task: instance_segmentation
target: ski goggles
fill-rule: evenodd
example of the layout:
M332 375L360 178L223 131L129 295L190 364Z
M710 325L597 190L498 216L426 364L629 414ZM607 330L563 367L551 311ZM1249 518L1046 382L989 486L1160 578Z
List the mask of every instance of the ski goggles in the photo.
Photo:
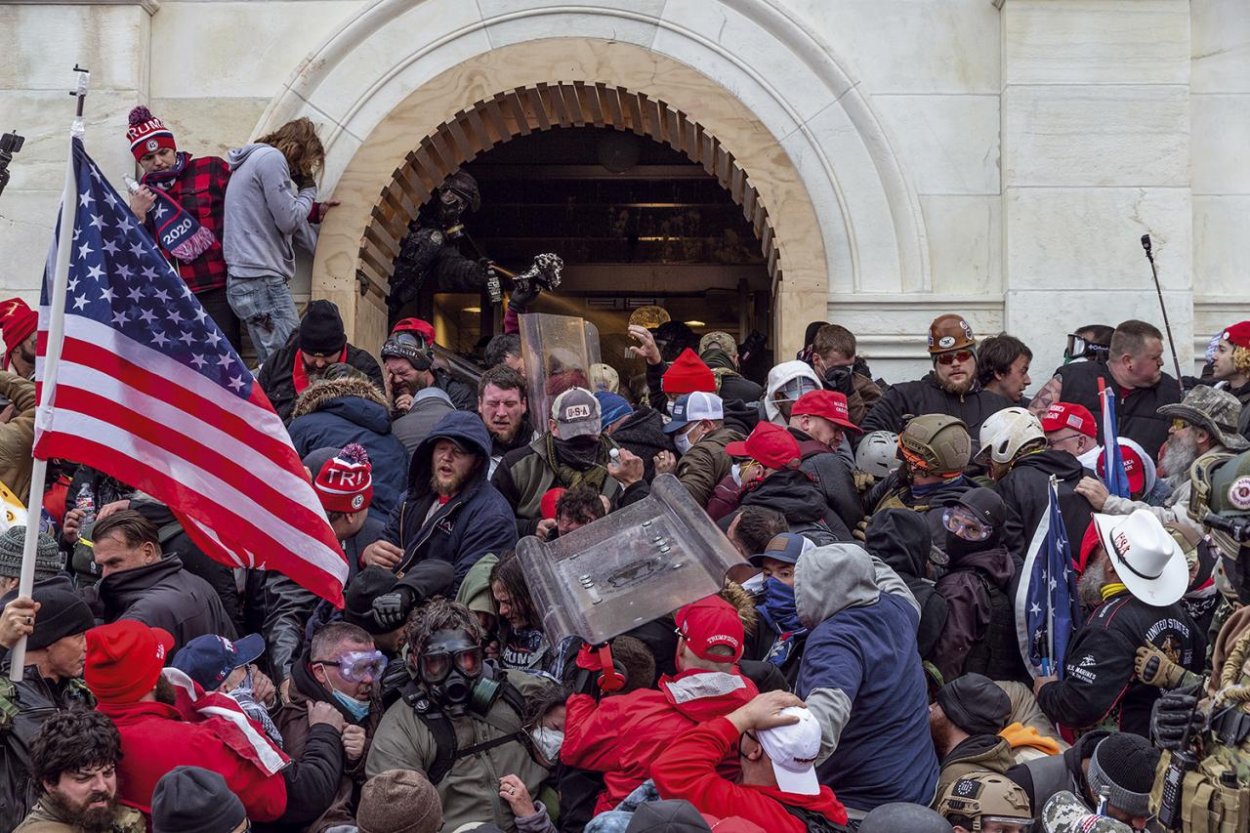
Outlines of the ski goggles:
M1095 359L1104 357L1109 354L1110 347L1090 342L1078 335L1070 333L1067 337L1067 345L1064 352L1065 363L1077 359Z
M423 653L417 665L421 679L427 683L436 684L445 681L455 667L468 677L476 677L481 674L483 665L483 653L481 647L476 647L452 652L440 651Z
M333 665L337 667L341 676L349 682L356 683L363 682L367 679L376 680L380 678L388 664L387 658L378 650L371 651L352 651L344 653L334 660L314 660L312 664Z
M985 524L966 508L958 506L945 508L942 515L943 525L948 532L964 540L971 542L980 542L989 538L993 530L990 526Z

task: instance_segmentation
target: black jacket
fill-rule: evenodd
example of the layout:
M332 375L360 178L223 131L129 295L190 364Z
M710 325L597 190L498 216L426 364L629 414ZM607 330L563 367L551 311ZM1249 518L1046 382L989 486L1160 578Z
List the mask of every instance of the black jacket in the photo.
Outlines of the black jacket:
M298 327L284 345L272 353L261 366L257 380L279 417L285 422L289 420L298 395L293 376L294 363L299 359ZM379 390L386 390L380 366L373 356L358 347L348 344L346 348L346 364L365 373Z
M769 507L782 513L790 526L790 531L806 535L810 533L825 533L834 541L850 542L854 540L845 524L835 511L827 504L820 489L809 475L799 470L782 470L775 473L743 490L739 503L740 507L756 505Z
M1117 392L1116 409L1118 436L1135 440L1153 458L1157 459L1162 444L1166 441L1171 419L1158 414L1157 409L1166 404L1178 403L1182 398L1177 381L1165 372L1154 387L1132 389L1126 396L1122 395L1116 382L1104 362L1081 362L1061 366L1055 373L1061 380L1062 387L1059 398L1063 401L1083 404L1097 417L1102 412L1098 394L1098 380L1102 378L1107 388ZM1104 444L1101 419L1096 417L1099 444Z
M942 413L961 419L974 439L979 436L980 426L988 416L1014 404L995 394L981 389L976 384L971 392L961 395L947 392L938 385L936 374L931 372L919 380L895 384L886 391L865 417L861 427L865 433L880 430L901 433L905 425L904 416Z
M1002 541L1020 566L1037 527L1049 509L1049 481L1051 474L1057 477L1057 495L1069 542L1077 549L1092 518L1093 508L1086 499L1074 490L1086 473L1079 461L1069 453L1057 450L1047 450L1021 456L1006 475L994 485L1007 506L1008 514Z
M948 572L936 581L936 590L947 602L947 618L931 659L947 683L966 673L979 673L996 680L1014 680L1031 683L1024 668L1017 637L1012 590L1016 568L1014 560L1007 549L991 540L984 550L951 556Z
M838 514L848 529L852 529L864 519L864 510L849 467L843 458L827 445L814 439L799 429L788 428L799 443L801 457L800 470L811 476L824 496L827 504Z
M1089 803L1089 789L1083 764L1091 758L1097 745L1112 733L1105 731L1091 731L1078 738L1071 747L1060 754L1038 758L1009 768L1005 774L1007 778L1020 786L1028 795L1032 808L1042 808L1057 793L1065 790L1071 792L1082 802ZM1039 810L1035 815L1036 821L1030 833L1044 833L1042 815Z
M21 682L9 683L10 664L7 659L0 667L4 679L0 683L0 697L16 708L17 714L10 718L6 711L0 710L0 830L14 830L39 798L39 789L31 777L30 751L32 742L45 721L55 713L74 707L93 708L94 701L81 680L55 683L41 677L36 666L27 665ZM12 697L6 697L4 692L12 685Z
M95 585L96 597L92 606L98 617L108 624L123 618L137 620L151 627L159 627L169 632L175 639L175 652L193 638L204 635L220 635L232 640L238 638L234 626L215 591L207 582L185 570L180 559L173 555L168 555L151 564L110 574Z
M1077 730L1091 728L1114 728L1148 737L1151 707L1161 694L1161 689L1139 682L1133 669L1137 647L1148 644L1153 645L1190 671L1200 672L1205 662L1206 638L1178 603L1165 607L1148 606L1125 591L1099 606L1071 639L1064 658L1065 678L1040 688L1037 698L1039 705L1052 720Z
M894 509L877 513L870 520L866 534L865 548L892 568L905 582L921 609L917 645L921 659L931 659L947 620L948 606L946 599L937 592L933 582L927 580L927 568L931 547L931 537L926 520L918 513L904 509Z
M444 391L448 396L457 410L477 412L477 394L474 387L463 381L454 377L450 372L436 366L432 371L434 378L434 386Z
M640 407L621 425L612 432L610 436L614 442L642 459L644 466L644 478L648 483L655 477L654 458L661 450L675 453L675 449L668 435L663 432L663 420L659 412L652 408Z

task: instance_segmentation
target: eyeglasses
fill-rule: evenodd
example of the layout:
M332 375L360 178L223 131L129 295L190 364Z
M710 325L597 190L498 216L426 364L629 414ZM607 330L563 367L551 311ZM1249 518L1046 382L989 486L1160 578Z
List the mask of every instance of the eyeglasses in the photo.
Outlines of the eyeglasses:
M388 664L387 658L378 650L371 651L358 651L346 652L336 659L312 660L313 664L332 665L337 667L341 676L347 681L355 683L365 682L366 678L376 680L380 678Z
M475 677L480 675L483 661L481 647L476 647L453 652L425 652L419 659L419 670L421 679L429 683L439 683L446 679L451 673L453 666L460 669L466 676Z
M938 363L944 365L950 365L956 362L966 362L974 358L974 352L967 350L961 350L951 353L941 353L936 358Z
M981 521L965 508L959 507L949 507L944 510L942 517L943 524L947 531L966 541L979 542L986 540L992 532L992 528Z

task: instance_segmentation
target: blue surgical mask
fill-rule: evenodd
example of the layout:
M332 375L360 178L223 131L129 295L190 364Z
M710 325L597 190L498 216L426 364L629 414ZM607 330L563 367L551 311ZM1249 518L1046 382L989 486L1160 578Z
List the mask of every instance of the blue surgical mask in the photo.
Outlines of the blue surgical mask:
M360 701L337 690L333 690L332 694L335 700L351 714L353 720L358 722L367 716L371 709L371 701Z

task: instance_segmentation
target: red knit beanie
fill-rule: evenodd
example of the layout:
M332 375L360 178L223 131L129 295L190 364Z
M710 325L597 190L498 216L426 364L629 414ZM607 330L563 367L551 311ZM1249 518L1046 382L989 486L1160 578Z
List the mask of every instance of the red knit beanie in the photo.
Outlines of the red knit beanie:
M122 619L114 623L93 628L86 632L87 648L84 675L85 683L101 704L128 704L137 702L154 689L174 643L173 637L163 629L150 627L138 621Z
M37 329L38 315L20 298L11 298L0 303L0 331L3 335L5 349L0 366L7 370L9 366L9 355Z
M328 512L352 513L360 511L370 506L373 492L371 463L366 449L358 443L351 443L327 460L315 475L314 488L320 499L323 507Z
M130 143L130 149L137 161L147 154L155 152L163 147L176 151L176 143L173 135L161 119L154 116L147 107L137 106L129 112L129 126L126 135Z
M676 359L662 377L662 388L665 394L676 395L698 392L717 393L715 375L691 348L686 348Z

